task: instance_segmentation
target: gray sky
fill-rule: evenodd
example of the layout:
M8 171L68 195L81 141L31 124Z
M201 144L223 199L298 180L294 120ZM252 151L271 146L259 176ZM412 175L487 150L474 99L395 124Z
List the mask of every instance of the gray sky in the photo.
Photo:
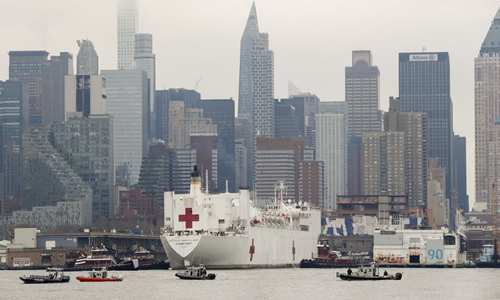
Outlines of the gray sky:
M289 79L304 92L315 93L323 101L344 101L344 67L351 65L351 50L371 50L375 64L379 67L381 75L381 109L387 110L389 96L398 96L398 52L420 52L425 46L428 52L446 51L450 53L451 67L451 92L454 104L454 132L467 138L468 193L473 204L474 200L474 60L493 18L500 6L499 0L376 0L255 0L260 30L269 33L270 47L275 53L275 97L286 97ZM197 89L204 98L238 98L239 44L251 6L252 0L139 0L139 32L153 33L153 44L157 62L157 89L176 87L193 89L201 77ZM3 12L0 21L2 36L0 47L0 81L8 78L8 50L47 50L53 55L66 51L73 53L75 61L78 48L75 40L87 38L93 41L99 56L100 70L116 68L116 0L0 0Z

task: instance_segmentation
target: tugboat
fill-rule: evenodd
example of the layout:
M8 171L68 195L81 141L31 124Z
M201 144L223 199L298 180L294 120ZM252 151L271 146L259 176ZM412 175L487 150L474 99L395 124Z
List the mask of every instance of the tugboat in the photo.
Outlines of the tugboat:
M52 267L47 268L47 272L49 272L49 275L30 275L28 276L24 275L19 278L25 283L31 284L36 283L34 284L49 283L61 283L68 282L70 281L70 277L66 275L64 275L64 270L61 268L50 268Z
M401 280L402 278L402 273L388 274L386 270L381 277L379 274L379 267L372 263L369 267L360 266L355 273L349 267L347 273L341 273L337 272L337 276L342 280L349 280L347 281L356 280Z
M138 265L137 261L128 261L118 262L114 256L108 253L108 249L103 245L99 247L93 247L91 250L91 254L88 256L82 253L82 256L76 260L72 268L67 269L67 271L86 270L92 270L96 268L105 267L109 268L109 269L125 271L126 270L137 270Z
M129 265L134 265L136 270L160 270L162 269L167 270L171 267L169 261L162 260L156 259L152 253L148 250L140 246L133 254L130 258L126 258L117 265L109 267L109 270L127 270L131 269L126 267ZM121 268L122 265L126 268Z
M330 250L328 243L318 244L317 247L318 253L316 257L312 259L302 259L300 263L300 268L334 268L357 267L362 264L356 262L356 259L352 256L342 256L339 251Z
M78 276L75 278L81 282L112 282L123 281L124 277L123 275L113 276L108 277L107 267L104 267L100 270L93 270L88 272L89 276L88 277L84 276Z
M177 277L181 279L192 280L212 280L216 278L216 274L211 273L207 273L207 271L203 264L198 265L200 266L190 266L185 270L179 271L174 275Z

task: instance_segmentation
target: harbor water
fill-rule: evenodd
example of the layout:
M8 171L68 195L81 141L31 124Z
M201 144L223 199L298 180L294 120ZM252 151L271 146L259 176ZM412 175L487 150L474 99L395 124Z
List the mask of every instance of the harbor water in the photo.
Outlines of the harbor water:
M41 299L83 299L87 300L132 299L148 300L157 299L173 300L178 299L253 299L372 299L419 299L498 299L500 294L500 286L498 282L500 275L500 269L433 269L411 268L398 269L394 268L386 269L390 273L403 272L402 281L341 281L335 273L347 271L342 269L308 269L290 268L284 269L233 270L208 270L217 274L216 280L194 281L180 280L174 276L175 270L133 271L129 272L109 271L110 274L125 274L124 282L83 283L76 280L76 276L88 274L84 272L67 272L71 277L70 283L44 284L25 284L18 278L23 275L36 274L44 274L44 270L14 271L0 271L0 287L2 299L14 300ZM381 268L381 273L385 270Z

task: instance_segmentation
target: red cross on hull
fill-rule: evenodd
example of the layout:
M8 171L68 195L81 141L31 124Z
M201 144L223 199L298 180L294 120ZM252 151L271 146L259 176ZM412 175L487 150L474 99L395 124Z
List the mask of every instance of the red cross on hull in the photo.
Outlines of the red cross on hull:
M199 221L199 214L197 214L193 215L192 210L192 208L185 208L185 214L183 215L179 215L179 222L186 222L186 229L191 228L192 228L193 222L198 221Z
M251 244L249 252L250 254L250 261L254 260L253 259L253 255L255 252L254 239L252 239L252 246Z

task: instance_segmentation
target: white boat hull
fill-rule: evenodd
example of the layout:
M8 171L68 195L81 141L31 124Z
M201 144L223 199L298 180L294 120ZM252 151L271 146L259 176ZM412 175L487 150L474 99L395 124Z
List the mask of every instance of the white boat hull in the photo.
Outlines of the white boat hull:
M316 250L319 235L305 231L258 227L254 227L248 235L239 234L222 236L212 235L198 235L180 236L161 234L161 240L172 268L181 269L185 267L185 261L194 264L203 264L209 269L254 268L268 268L291 267L299 264L301 259L311 256Z

